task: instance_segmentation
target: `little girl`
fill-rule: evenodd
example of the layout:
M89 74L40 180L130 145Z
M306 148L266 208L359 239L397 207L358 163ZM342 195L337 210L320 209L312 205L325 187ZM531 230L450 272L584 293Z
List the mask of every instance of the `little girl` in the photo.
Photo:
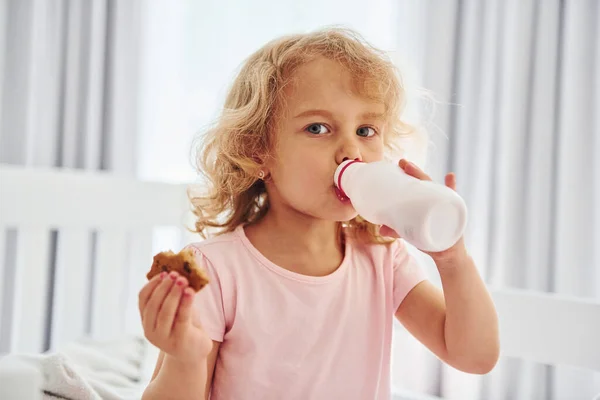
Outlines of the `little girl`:
M350 31L330 29L307 34L289 36L270 42L247 60L229 93L219 122L204 136L199 168L207 178L207 192L191 198L197 218L195 227L207 240L191 245L210 278L210 285L194 296L185 278L174 273L154 277L139 293L139 305L146 338L161 350L153 378L145 392L143 399L299 399L387 399L391 398L390 365L393 318L397 318L412 334L443 361L460 370L478 374L488 373L497 361L499 352L497 319L493 303L462 240L445 252L430 253L441 275L443 292L430 283L395 232L387 227L374 226L358 216L351 203L333 186L334 169L347 158L371 162L380 160L398 148L398 139L414 131L400 119L405 92L392 64L380 53ZM430 178L412 163L401 159L399 168L420 179ZM455 189L455 175L447 174L445 185Z

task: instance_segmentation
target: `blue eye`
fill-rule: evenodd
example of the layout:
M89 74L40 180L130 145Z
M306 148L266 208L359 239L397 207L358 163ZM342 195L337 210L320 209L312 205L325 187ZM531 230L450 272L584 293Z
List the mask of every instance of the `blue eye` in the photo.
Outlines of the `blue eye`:
M366 126L365 126L357 129L356 134L362 137L370 137L376 134L376 132L374 128Z
M310 133L316 135L324 134L329 132L328 128L324 125L322 124L316 123L308 126L305 130Z

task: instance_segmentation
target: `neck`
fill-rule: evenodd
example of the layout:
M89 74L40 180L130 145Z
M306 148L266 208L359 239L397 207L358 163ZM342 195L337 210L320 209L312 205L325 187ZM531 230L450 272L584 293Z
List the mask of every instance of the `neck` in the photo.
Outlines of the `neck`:
M284 268L300 273L319 276L326 275L337 269L343 257L343 249L338 222L320 220L293 212L279 212L275 209L270 209L262 219L246 228L246 234L255 247L269 259Z
M321 253L325 250L340 249L341 244L339 230L339 223L332 221L328 221L318 220L301 215L292 216L286 215L284 216L274 210L270 210L256 225L261 231L268 232L268 236L282 248L317 254Z

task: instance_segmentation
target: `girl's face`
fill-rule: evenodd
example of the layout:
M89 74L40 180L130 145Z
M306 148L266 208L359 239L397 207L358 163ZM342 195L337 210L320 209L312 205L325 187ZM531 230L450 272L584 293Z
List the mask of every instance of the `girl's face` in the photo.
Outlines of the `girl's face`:
M340 200L333 182L333 175L338 165L346 159L359 159L366 162L382 160L384 156L383 128L385 124L383 104L365 99L356 93L350 72L336 62L323 58L318 58L298 68L294 74L292 83L285 90L285 103L277 121L275 157L265 165L272 177L266 181L270 207L283 207L320 220L347 221L358 215L349 201Z

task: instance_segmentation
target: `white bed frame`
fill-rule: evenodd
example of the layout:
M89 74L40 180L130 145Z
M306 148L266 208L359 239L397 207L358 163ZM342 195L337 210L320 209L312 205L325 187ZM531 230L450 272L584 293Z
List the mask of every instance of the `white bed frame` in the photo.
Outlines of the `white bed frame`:
M141 332L137 308L137 290L143 283L154 252L164 249L165 242L157 241L156 227L171 227L177 238L172 247L181 247L193 238L186 235L183 226L190 221L184 185L143 182L103 174L64 170L41 170L2 165L0 171L0 334L4 334L5 352L41 352L44 348L44 340L50 335L50 348L88 334L98 338L107 338L124 333ZM600 303L555 295L525 291L491 290L500 316L502 355L555 365L569 365L600 371ZM51 230L59 230L55 256L54 288L52 302L52 325L47 324L50 269L47 262L52 240ZM14 229L18 232L16 245L6 249L7 235L14 236ZM7 275L8 265L16 265L16 275ZM90 293L89 286L92 270L94 285ZM92 260L89 255L93 247L95 255ZM96 232L94 245L91 233Z
M114 337L125 332L140 333L137 292L143 283L155 249L163 245L157 239L157 229L171 227L173 240L168 243L179 248L185 240L184 226L188 212L185 186L135 181L106 174L66 170L39 170L9 166L0 166L0 317L4 347L0 352L38 352L78 338L86 334L102 339ZM49 262L52 240L51 230L59 230L56 246L52 301L48 297L51 276ZM17 235L11 249L5 248L7 238L16 228ZM52 324L47 323L49 304L52 304ZM91 273L95 284L90 289ZM16 274L7 274L12 269Z

